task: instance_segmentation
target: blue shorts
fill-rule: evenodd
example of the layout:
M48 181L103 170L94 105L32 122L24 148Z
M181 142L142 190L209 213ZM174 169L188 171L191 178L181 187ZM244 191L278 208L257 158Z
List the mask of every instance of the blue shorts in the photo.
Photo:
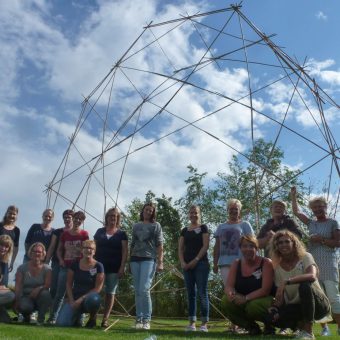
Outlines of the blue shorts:
M116 292L119 280L118 275L117 273L109 273L105 274L105 279L104 286L105 284L105 289L104 289L106 294L110 294L114 295Z

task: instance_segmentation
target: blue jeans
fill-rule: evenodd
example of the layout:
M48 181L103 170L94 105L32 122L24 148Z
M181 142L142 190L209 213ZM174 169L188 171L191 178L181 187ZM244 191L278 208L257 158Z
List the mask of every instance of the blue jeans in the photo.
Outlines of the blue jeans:
M50 316L50 320L56 320L64 299L65 294L66 290L67 270L67 267L59 267L59 271L57 280L57 284L55 293L51 310ZM52 273L53 275L53 270Z
M147 322L151 321L152 309L152 303L150 294L150 290L156 267L156 261L138 261L130 263L131 273L132 273L135 292L136 314L136 321Z
M100 307L101 301L100 295L97 293L88 294L78 309L73 309L69 303L65 303L62 307L56 321L56 326L67 327L75 326L79 325L82 313L88 313L93 314L97 313Z
M196 321L196 312L197 308L196 301L196 294L197 292L200 300L201 314L201 321L205 323L209 320L209 308L208 287L209 265L208 261L199 261L195 267L195 268L183 272L188 297L189 313L189 320L192 322Z
M60 269L60 266L58 262L54 261L53 261L51 265L52 272L51 285L50 289L50 293L53 299L55 297L58 285L58 277Z

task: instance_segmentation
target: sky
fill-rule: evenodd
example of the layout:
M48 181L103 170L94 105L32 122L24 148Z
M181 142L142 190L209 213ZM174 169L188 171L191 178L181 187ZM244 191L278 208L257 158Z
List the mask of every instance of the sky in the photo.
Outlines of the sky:
M140 0L111 1L99 0L50 1L38 0L5 0L0 2L0 107L1 193L0 210L4 212L9 204L19 206L18 224L22 232L21 243L30 225L41 220L41 215L47 204L46 187L56 176L52 187L63 196L51 201L56 212L55 227L61 226L61 212L76 201L79 209L85 206L89 214L84 226L93 234L100 224L104 209L104 185L107 198L106 207L112 206L117 198L122 210L135 197L142 199L148 190L178 199L185 191L184 180L188 177L187 165L191 164L202 172L208 172L208 181L220 171L227 171L226 164L237 151L245 152L251 145L251 111L249 107L249 86L253 90L254 138L275 139L280 126L260 113L281 121L287 110L286 126L300 133L300 137L286 129L281 132L278 144L285 152L284 164L293 169L304 169L323 157L327 146L308 109L314 114L316 122L321 123L311 91L285 69L261 64L279 65L278 60L265 43L247 47L248 69L243 61L246 57L242 45L259 39L249 24L229 10L213 15L151 27L137 40L146 25L229 7L231 3L224 1L174 1ZM303 0L298 1L244 0L240 10L246 17L299 65L304 65L309 74L336 103L340 103L340 48L338 42L340 2ZM328 181L332 161L328 158L303 174L303 181L316 183ZM335 140L339 144L339 109L325 101L324 113ZM333 169L332 194L336 192L340 181ZM62 161L72 136L76 137L65 162ZM104 149L118 143L103 159L97 157ZM154 141L182 127L182 129L158 142ZM146 124L133 138L123 139ZM59 183L63 169L68 176ZM202 120L183 129L187 122ZM125 160L123 155L139 148ZM227 22L224 34L217 34ZM113 161L103 172L100 167ZM121 126L116 140L111 138ZM82 128L75 133L77 121ZM284 82L274 82L281 77L285 77ZM189 66L202 62L198 68ZM213 59L225 53L225 58ZM107 131L102 134L104 121ZM87 105L81 106L86 97ZM190 84L182 84L185 78Z

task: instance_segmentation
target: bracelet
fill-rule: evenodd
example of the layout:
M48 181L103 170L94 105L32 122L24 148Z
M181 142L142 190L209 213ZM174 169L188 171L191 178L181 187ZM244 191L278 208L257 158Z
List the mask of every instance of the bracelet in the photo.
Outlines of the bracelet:
M291 283L291 278L287 278L289 279L285 280L285 284L288 285L292 284Z

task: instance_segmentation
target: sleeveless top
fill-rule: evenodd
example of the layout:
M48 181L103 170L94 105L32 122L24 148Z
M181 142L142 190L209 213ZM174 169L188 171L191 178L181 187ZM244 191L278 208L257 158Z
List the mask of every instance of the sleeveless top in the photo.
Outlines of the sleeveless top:
M242 294L242 295L246 295L252 292L261 288L262 286L262 270L264 259L263 257L260 264L250 276L242 276L241 265L241 260L238 261L237 271L236 273L235 288L236 292Z

